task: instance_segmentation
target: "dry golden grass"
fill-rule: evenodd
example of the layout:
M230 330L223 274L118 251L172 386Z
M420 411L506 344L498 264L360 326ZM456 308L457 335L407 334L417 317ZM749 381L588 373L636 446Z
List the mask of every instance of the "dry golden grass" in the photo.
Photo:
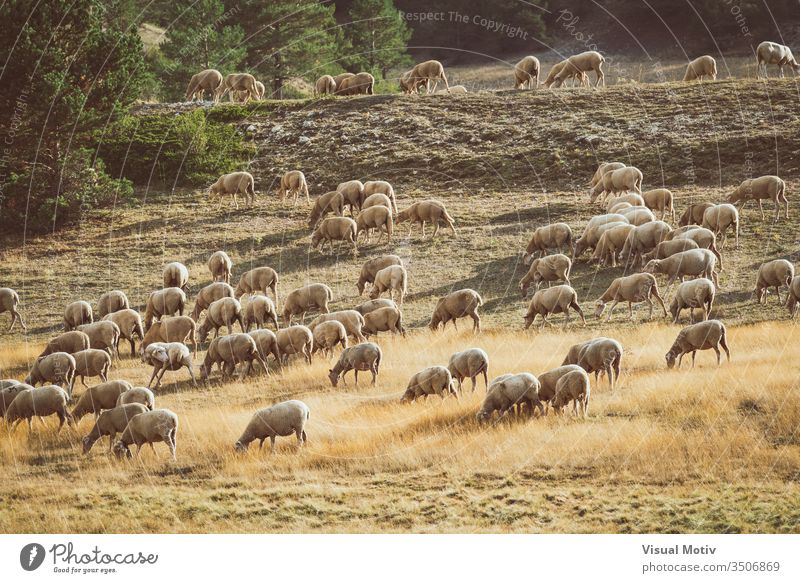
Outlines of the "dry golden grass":
M0 431L0 517L5 531L139 532L366 531L799 531L800 399L794 364L799 355L792 324L766 323L729 329L733 362L716 368L712 352L699 353L696 370L667 371L662 358L678 328L660 323L593 330L620 338L626 346L622 382L612 396L604 380L593 387L589 421L550 416L532 421L505 420L483 427L474 420L484 387L460 399L402 405L397 401L411 373L424 366L446 362L452 352L473 345L484 347L491 357L490 376L525 370L537 373L559 365L568 346L591 335L587 330L550 330L539 334L497 330L483 334L415 332L407 339L380 337L385 357L378 385L332 389L324 376L329 362L317 358L310 367L296 361L281 374L193 389L183 373L170 373L156 403L179 414L178 463L171 463L163 445L128 463L107 456L100 441L88 457L80 456L79 439L93 424L85 418L76 432L55 433L54 418L36 426L31 437L22 426L12 435ZM231 447L255 409L288 398L301 398L312 408L307 449L295 454L293 438L282 439L276 456L254 448L241 456ZM125 358L112 376L143 384L148 373L138 361ZM3 350L5 368L25 359L26 347Z

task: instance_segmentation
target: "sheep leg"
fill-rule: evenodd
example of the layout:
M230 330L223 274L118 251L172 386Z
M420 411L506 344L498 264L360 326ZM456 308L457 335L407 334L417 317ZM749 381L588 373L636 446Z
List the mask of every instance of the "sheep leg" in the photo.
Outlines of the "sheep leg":
M372 375L372 380L371 384L376 386L377 374L377 369L374 363L373 363L370 368Z
M782 305L782 303L780 295L780 289L778 285L775 286L776 292L776 294L779 305Z
M275 448L276 436L271 434L270 439L270 453L271 455L275 453Z
M696 350L693 350L691 354L692 354L692 368L696 367L695 366Z
M147 388L150 388L152 382L156 376L157 372L159 371L160 365L156 364L154 367L153 372L149 381L148 380Z
M629 312L629 320L633 320L632 302L628 300ZM652 302L650 302L650 317L652 317L652 311L653 307L652 306Z
M438 220L437 219L434 223L434 229L431 239L434 239L435 237L438 232L440 224Z
M764 211L763 210L762 200L761 199L757 199L758 207L759 205L759 210L761 215L762 221L765 219Z

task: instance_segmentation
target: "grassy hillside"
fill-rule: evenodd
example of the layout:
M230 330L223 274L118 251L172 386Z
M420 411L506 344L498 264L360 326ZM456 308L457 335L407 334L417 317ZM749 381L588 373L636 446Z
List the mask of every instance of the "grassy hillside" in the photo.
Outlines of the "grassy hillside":
M280 273L280 296L307 282L322 281L333 287L333 310L355 305L358 269L366 258L389 252L400 254L410 271L410 294L403 309L409 340L379 337L386 356L378 387L331 389L324 373L329 364L318 358L310 368L294 362L284 373L193 389L183 373L169 374L157 402L181 415L178 464L145 452L142 462L120 464L105 456L100 442L89 458L80 457L78 439L92 424L85 418L78 432L56 435L50 420L29 438L22 427L11 438L0 428L0 519L8 531L405 531L797 531L798 426L800 406L793 366L795 329L786 314L772 294L764 307L750 297L758 264L782 256L797 261L800 248L794 221L764 222L752 206L743 210L740 249L728 245L714 314L730 325L734 364L713 368L710 352L701 354L697 371L666 372L662 358L680 327L660 321L644 323L646 311L636 310L636 327L626 323L623 309L609 325L592 318L593 301L622 270L576 264L572 279L588 319L588 328L521 332L526 304L516 286L526 269L520 255L533 228L550 222L567 221L577 233L600 207L588 204L587 183L598 161L620 159L643 169L646 188L668 186L676 194L679 213L689 201L720 200L746 176L777 173L785 179L794 218L800 146L796 82L788 80L767 83L743 80L691 85L619 85L601 90L514 91L426 97L389 96L217 106L210 114L251 134L258 151L251 165L260 192L256 207L218 210L200 191L140 185L135 205L87 213L79 223L54 235L24 240L6 235L0 248L0 283L19 290L30 332L5 332L6 313L0 316L0 378L21 378L47 338L59 328L64 304L79 298L95 301L104 290L123 289L140 309L150 291L161 286L161 265L178 259L190 267L190 307L197 291L211 280L205 264L212 251L224 248L234 260L234 277L255 266L270 265ZM567 418L479 427L473 418L484 391L442 405L436 399L402 408L396 401L412 373L470 345L484 346L492 359L490 375L527 370L538 374L559 363L570 344L601 334L618 337L626 347L623 382L612 396L604 382L593 388L592 418L584 424ZM458 238L444 231L432 242L400 224L392 242L323 254L309 248L308 206L278 202L274 192L279 174L293 168L303 169L316 196L351 178L383 178L395 184L399 207L430 196L443 201L457 222ZM278 456L234 455L231 446L254 409L291 396L305 400L312 408L309 449L296 457L286 442ZM464 331L432 334L424 327L439 295L467 286L482 293L485 334L477 338ZM123 348L125 357L111 375L144 384L150 373ZM173 116L186 106L145 105L138 114Z

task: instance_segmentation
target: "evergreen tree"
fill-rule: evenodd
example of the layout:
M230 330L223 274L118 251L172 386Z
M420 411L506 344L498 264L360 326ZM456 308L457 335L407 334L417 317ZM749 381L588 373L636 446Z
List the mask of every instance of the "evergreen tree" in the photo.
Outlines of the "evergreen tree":
M349 12L351 23L347 29L346 35L351 44L353 52L347 62L352 70L366 70L385 78L389 69L398 66L411 64L411 60L406 51L406 46L411 35L411 31L401 17L392 0L354 0Z
M173 5L171 25L167 30L167 38L152 61L156 76L161 80L165 100L183 100L186 87L192 75L204 69L215 68L224 73L241 72L246 50L242 43L244 39L244 32L238 24L242 16L235 6L227 10L221 0L176 0Z
M122 29L108 15L101 0L74 0L68 3L48 2L33 4L25 0L8 0L0 5L0 16L5 32L0 38L0 55L5 65L0 74L0 132L4 145L0 162L0 224L19 229L26 218L34 220L27 228L55 225L79 211L114 196L129 194L130 185L111 180L103 171L102 164L95 160L96 138L103 128L120 116L139 94L144 76L142 44L134 28Z
M235 5L242 7L238 18L245 30L245 42L247 49L247 65L261 81L272 87L273 97L281 97L284 82L291 77L303 77L310 81L336 67L335 62L342 48L344 40L333 17L334 8L333 4L326 5L315 0L236 0Z

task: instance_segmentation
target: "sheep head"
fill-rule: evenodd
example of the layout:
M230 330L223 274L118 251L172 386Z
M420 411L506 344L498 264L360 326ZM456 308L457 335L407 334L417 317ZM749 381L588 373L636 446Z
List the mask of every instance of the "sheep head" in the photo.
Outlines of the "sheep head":
M129 459L132 458L132 454L129 448L122 440L118 440L113 447L113 451L117 459L121 459L125 458Z
M660 266L661 260L653 259L648 262L645 266L643 270L646 273L652 273L650 274L660 273Z
M676 355L671 349L670 351L666 353L665 358L668 368L670 369L674 368L676 361L677 356Z

